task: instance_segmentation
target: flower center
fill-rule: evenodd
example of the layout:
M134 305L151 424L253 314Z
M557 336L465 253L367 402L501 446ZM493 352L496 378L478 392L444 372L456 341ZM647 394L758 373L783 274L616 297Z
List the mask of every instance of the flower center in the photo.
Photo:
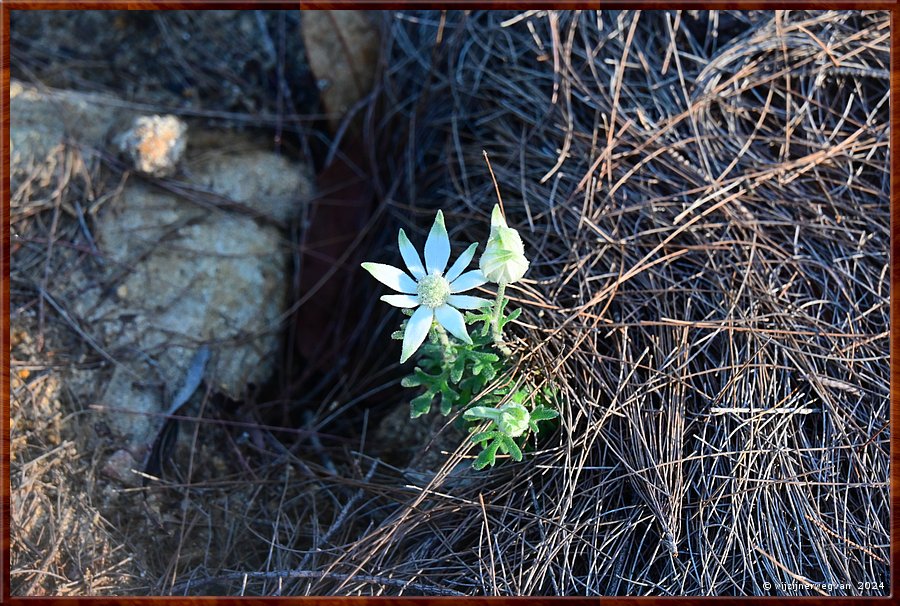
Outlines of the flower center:
M436 308L446 303L450 295L450 284L440 273L432 273L420 279L417 285L417 293L421 304L431 308Z

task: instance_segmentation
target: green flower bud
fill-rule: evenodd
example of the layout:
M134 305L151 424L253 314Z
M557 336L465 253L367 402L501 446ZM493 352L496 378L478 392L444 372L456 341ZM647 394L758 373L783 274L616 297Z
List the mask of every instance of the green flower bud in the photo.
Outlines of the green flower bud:
M498 205L494 205L491 222L491 232L485 250L480 259L479 266L482 273L490 282L510 284L522 278L530 265L524 253L524 245L520 236L516 230L508 227Z
M496 423L500 431L510 437L519 437L528 430L530 417L528 410L523 405L514 403L508 403L499 409L500 413Z

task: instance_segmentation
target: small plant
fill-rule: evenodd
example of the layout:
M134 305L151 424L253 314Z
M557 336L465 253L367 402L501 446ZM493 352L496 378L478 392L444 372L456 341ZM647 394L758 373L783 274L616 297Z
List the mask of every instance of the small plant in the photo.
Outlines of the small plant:
M424 387L424 391L411 401L411 418L416 418L429 412L434 401L439 397L441 413L448 416L454 408L464 407L497 376L499 356L491 350L492 339L478 332L469 344L443 337L439 331L433 331L431 340L422 347L413 373L403 379L400 384L409 388Z
M475 470L494 465L498 451L508 454L516 461L522 461L522 446L529 435L537 436L540 429L537 422L553 420L560 415L556 410L550 407L553 397L552 390L546 389L542 392L527 387L514 391L509 402L497 407L478 405L467 409L463 416L465 420L476 423L471 440L484 448L473 465ZM530 412L524 404L529 397L539 401ZM485 428L484 421L489 422Z
M512 374L512 366L508 359L513 353L503 337L504 328L519 317L521 309L506 313L509 300L505 294L506 286L522 278L529 266L521 238L516 230L509 228L499 206L495 205L491 216L491 232L477 270L465 271L474 257L478 244L471 244L447 270L451 247L442 212L438 211L425 244L424 265L402 228L398 234L400 254L411 276L399 268L377 263L362 264L376 279L399 293L382 296L381 300L402 309L408 317L392 338L402 341L401 364L416 355L416 367L400 382L404 387L422 390L410 403L410 416L414 419L428 413L437 400L443 416L462 409L464 420L475 422L472 442L484 448L473 465L477 470L493 464L499 451L518 461L522 460L522 448L527 437L538 433L538 422L558 417L551 391L524 387L511 392L512 379L496 387L498 377ZM488 283L497 283L497 292L493 301L461 293ZM524 404L532 401L534 406L530 411Z

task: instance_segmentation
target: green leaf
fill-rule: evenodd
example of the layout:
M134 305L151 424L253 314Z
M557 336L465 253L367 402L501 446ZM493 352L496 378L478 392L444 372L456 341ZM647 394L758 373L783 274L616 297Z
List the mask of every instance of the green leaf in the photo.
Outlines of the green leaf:
M521 461L523 457L522 452L518 445L513 439L507 436L502 436L503 444L503 448L504 452L510 454L512 458L516 461Z
M410 402L411 410L411 418L414 419L428 413L430 410L432 401L434 396L432 392L427 392L415 398Z
M476 470L482 469L487 466L494 467L497 450L500 444L499 440L494 440L491 444L486 447L479 455L473 465Z
M521 314L522 310L521 308L518 308L505 317L502 313L498 320L498 329L502 332L505 327L507 323L515 321Z
M433 385L441 379L440 374L431 375L425 372L418 366L413 370L413 374L405 377L401 380L401 385L405 387L412 387Z
M501 435L496 431L486 431L478 433L471 436L471 441L476 444L495 438Z
M531 391L524 388L521 388L514 392L511 397L511 401L518 404L524 404L527 398L531 395Z
M441 406L440 410L443 416L447 416L451 413L453 406L456 401L456 397L449 397L442 391Z
M450 381L455 384L459 383L466 367L466 355L458 355L450 371Z
M534 421L540 421L553 419L559 417L559 412L555 410L547 408L539 404L531 413L531 419Z
M463 416L466 420L479 422L483 420L493 420L496 414L494 410L490 407L482 406L475 406L466 410L463 414Z
M464 319L466 323L471 325L484 320L487 314L483 313L475 313L470 311L466 311L464 315Z
M423 384L414 376L406 376L401 379L401 386L408 388L417 387Z
M482 330L482 335L486 335L492 318L490 308L486 308L486 310L479 313L466 312L465 316L465 320L467 324L473 325L479 322L483 322L484 326Z

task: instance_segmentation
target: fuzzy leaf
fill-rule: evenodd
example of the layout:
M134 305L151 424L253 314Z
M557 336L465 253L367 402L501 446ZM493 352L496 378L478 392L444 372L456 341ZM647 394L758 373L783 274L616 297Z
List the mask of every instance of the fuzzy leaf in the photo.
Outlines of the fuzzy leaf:
M471 441L476 444L498 437L500 435L499 432L493 431L485 431L483 432L477 433L471 436Z
M466 358L463 354L456 358L450 371L450 381L455 384L459 383L463 375L466 365Z
M480 470L487 466L494 466L496 456L500 443L498 440L494 440L491 444L486 447L479 455L473 465L476 470Z
M417 377L410 375L412 376L406 376L401 379L401 386L408 388L416 387L422 385L422 384Z
M539 405L531 412L531 419L535 421L540 421L553 419L559 417L559 412L555 410Z
M427 392L415 398L410 402L411 410L410 418L414 419L428 413L430 410L434 395L432 392Z
M502 450L506 453L510 454L515 461L522 461L522 451L513 439L503 434L500 439L502 443Z
M511 399L512 403L524 404L526 400L532 393L528 390L523 388L518 390L512 394Z
M442 390L441 407L440 409L443 416L447 416L451 413L453 406L457 399L456 393L451 390L447 390L454 395L450 397Z
M505 316L501 314L500 318L498 318L498 328L502 331L507 323L515 321L521 314L522 310L521 308L517 308L517 309L510 313L509 315Z
M483 323L482 329L480 333L481 336L486 336L489 330L492 317L490 308L487 308L487 310L480 313L467 312L465 315L465 319L467 324L473 325L479 322Z

